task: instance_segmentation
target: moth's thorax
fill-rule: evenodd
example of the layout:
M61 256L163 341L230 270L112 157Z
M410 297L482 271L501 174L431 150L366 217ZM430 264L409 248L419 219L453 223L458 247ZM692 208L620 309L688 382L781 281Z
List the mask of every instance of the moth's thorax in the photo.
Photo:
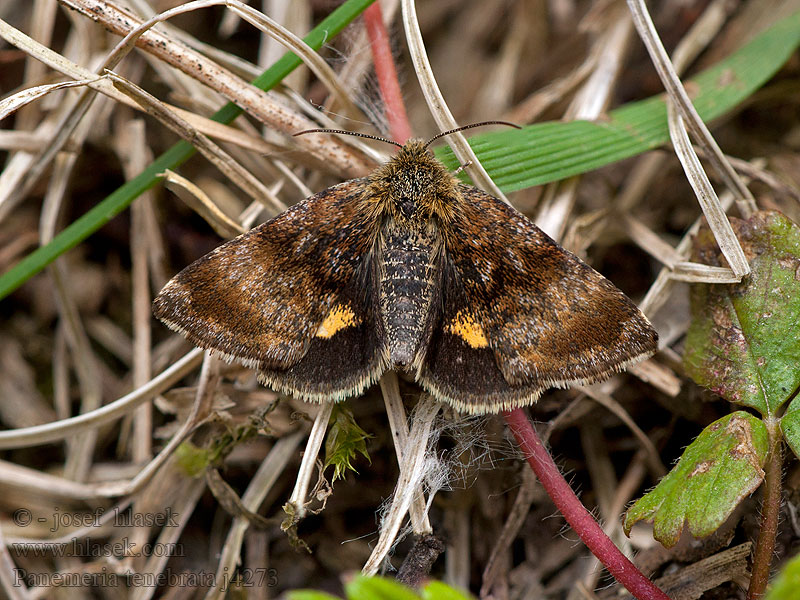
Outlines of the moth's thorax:
M453 202L457 195L457 180L449 172L444 165L429 152L421 140L411 140L404 145L390 161L378 169L370 176L367 192L365 196L376 216L391 217L400 225L416 229L424 229L427 222L433 218L448 222L452 220L454 207Z

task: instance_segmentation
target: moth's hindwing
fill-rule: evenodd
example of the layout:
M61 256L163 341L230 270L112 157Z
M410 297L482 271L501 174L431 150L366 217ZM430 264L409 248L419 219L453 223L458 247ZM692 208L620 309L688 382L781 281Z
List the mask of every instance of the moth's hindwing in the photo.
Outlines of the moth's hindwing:
M445 252L444 295L441 321L430 342L420 381L434 396L468 412L485 413L532 403L545 388L599 381L652 354L657 348L657 333L634 304L608 280L560 246L517 211L474 187L459 185L461 197L453 200L458 218L442 225Z
M313 400L357 393L381 375L382 339L371 309L370 257L377 226L361 211L364 180L352 180L323 191L299 203L277 217L228 242L185 268L167 284L154 301L154 314L173 329L183 332L192 343L259 370L263 379L282 390Z
M272 388L311 401L337 401L360 394L380 377L387 367L388 359L382 324L376 314L377 300L374 279L374 270L369 264L365 264L363 273L341 289L334 303L312 337L305 354L299 361L285 369L274 369L262 368L259 373L259 379Z

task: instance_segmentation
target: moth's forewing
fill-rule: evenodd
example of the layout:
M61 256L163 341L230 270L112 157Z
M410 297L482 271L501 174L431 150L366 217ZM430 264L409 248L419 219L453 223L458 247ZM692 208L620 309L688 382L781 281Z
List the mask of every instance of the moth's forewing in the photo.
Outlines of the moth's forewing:
M372 262L372 256L368 256L366 262L360 266L358 275L340 289L333 307L328 313L311 340L304 356L296 363L284 369L260 369L259 379L271 388L311 401L337 401L359 395L379 379L388 366L386 343L382 325L376 311L378 304L375 281L375 266Z
M520 213L472 186L460 185L458 198L453 199L460 227L442 226L447 264L441 324L431 340L420 380L433 394L463 410L484 413L532 403L544 388L599 381L656 351L658 335L636 306L614 285L575 256L563 249Z
M362 178L331 187L305 200L270 221L226 243L185 268L169 282L154 300L154 315L201 347L210 349L264 372L263 378L283 389L306 396L343 395L362 389L365 381L374 379L381 347L375 328L369 300L369 254L375 238L375 224L363 215L361 197L365 184ZM346 357L348 361L336 363L336 357Z

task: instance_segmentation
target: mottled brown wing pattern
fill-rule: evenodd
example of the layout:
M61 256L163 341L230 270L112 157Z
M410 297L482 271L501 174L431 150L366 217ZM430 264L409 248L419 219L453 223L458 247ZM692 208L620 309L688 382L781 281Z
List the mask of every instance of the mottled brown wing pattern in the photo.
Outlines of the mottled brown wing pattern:
M657 334L634 304L608 280L560 246L517 211L476 188L460 184L461 199L455 199L455 220L441 225L448 264L441 327L432 340L420 381L429 389L437 390L460 408L475 411L475 406L488 402L480 387L481 379L487 389L505 390L489 399L485 412L529 403L545 388L598 381L655 352L657 344ZM457 374L459 365L482 365L475 375ZM469 227L470 235L456 228L462 223L481 223L481 227Z
M299 203L275 218L230 241L191 264L173 278L154 300L154 311L156 316L200 347L217 351L229 359L236 359L263 372L261 376L287 391L296 391L305 396L314 395L314 389L296 390L293 384L297 379L283 373L299 363L316 340L327 343L349 341L368 326L373 329L368 288L371 284L369 257L375 234L375 225L360 212L363 180L352 180L323 191ZM362 362L352 361L346 371L336 375L333 370L315 378L318 383L323 378L326 389L353 388L354 371L375 369L376 357L382 353L374 333L370 350L358 350ZM347 356L348 348L341 344L340 352Z
M284 369L262 368L259 373L259 379L274 390L292 394L308 401L337 401L361 394L365 389L378 380L389 364L382 326L374 311L376 305L374 278L374 271L370 268L368 273L343 287L332 310L324 320L331 327L321 326L311 339L307 351L299 361ZM352 308L352 313L346 309Z
M543 388L537 383L513 386L507 382L500 369L493 350L473 306L467 300L464 287L452 264L448 264L442 275L442 292L441 311L436 320L436 325L428 342L423 363L417 377L421 385L439 400L447 402L460 411L475 413L497 412L502 409L532 403L540 394Z

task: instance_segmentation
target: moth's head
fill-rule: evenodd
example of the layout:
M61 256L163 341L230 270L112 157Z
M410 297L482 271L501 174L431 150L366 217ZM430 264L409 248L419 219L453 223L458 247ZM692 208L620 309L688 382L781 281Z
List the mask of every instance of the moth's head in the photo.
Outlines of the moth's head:
M426 224L434 217L450 221L453 203L457 196L456 186L457 181L440 161L428 150L425 141L413 139L407 142L390 161L378 169L370 176L367 200L374 203L374 208L377 212L392 217L399 222L410 226Z

